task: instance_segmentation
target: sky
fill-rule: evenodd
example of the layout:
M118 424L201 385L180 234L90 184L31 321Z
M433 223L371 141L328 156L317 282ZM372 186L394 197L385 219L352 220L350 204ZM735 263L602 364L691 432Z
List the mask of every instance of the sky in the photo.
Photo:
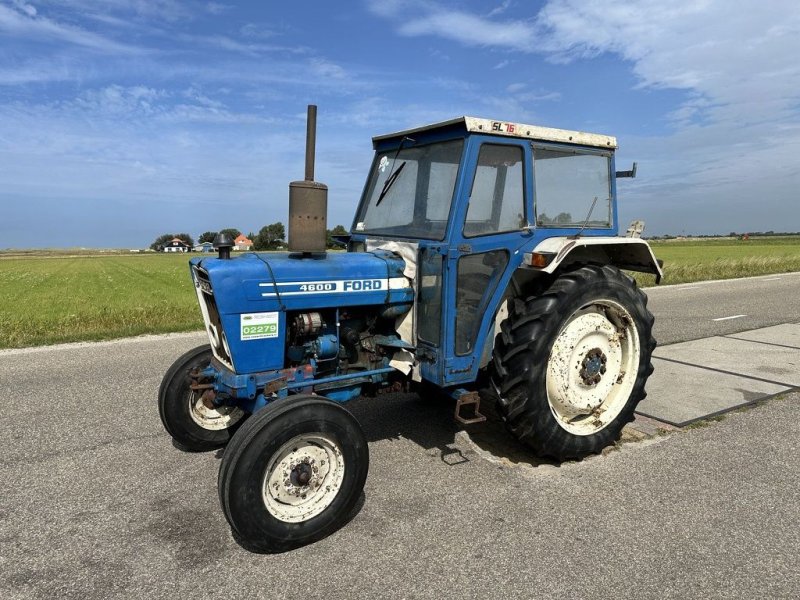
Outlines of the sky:
M637 179L618 180L620 227L635 218L647 221L646 235L719 233L755 231L800 231L800 4L795 0L498 0L494 1L358 0L347 2L248 2L149 0L0 0L0 247L147 247L159 234L185 232L195 236L229 226L252 233L269 223L287 220L288 182L303 178L306 105L319 105L316 179L329 185L329 225L350 225L372 157L372 136L465 115L615 135L618 139L617 169L638 161Z

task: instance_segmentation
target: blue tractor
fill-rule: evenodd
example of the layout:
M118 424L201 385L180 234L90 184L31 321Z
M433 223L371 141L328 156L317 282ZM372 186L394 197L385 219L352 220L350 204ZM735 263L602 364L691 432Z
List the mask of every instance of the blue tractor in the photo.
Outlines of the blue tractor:
M231 259L232 241L221 235L214 243L220 256L191 259L190 268L209 341L179 358L165 374L158 396L162 422L179 447L196 452L227 446L220 466L218 490L223 510L238 542L256 552L280 552L318 540L344 524L359 499L368 473L368 446L358 422L342 405L352 398L406 390L452 397L460 423L481 421L480 400L491 400L512 434L538 455L556 460L579 459L613 443L645 394L645 383L652 371L653 317L646 307L646 296L623 270L661 274L660 266L636 225L619 237L615 181L636 171L614 171L615 137L468 117L374 138L375 155L349 236L343 238L347 252L325 252L327 187L313 180L315 107L309 107L306 179L290 184L289 253L246 253Z

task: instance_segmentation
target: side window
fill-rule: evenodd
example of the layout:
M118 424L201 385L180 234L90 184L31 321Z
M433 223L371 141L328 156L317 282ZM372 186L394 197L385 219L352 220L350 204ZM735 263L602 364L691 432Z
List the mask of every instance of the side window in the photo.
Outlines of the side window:
M527 223L524 215L523 170L524 154L521 146L509 145L483 144L480 149L477 166L469 201L469 205L463 232L465 237L470 237L518 230Z
M575 151L534 148L534 179L537 225L545 227L568 227L581 226L586 221L587 227L606 228L611 227L612 213L610 175L610 156L603 154L588 154Z
M480 323L490 299L493 295L498 282L505 270L508 260L508 252L504 250L496 250L488 252L462 256L458 262L456 306L455 350L457 355L464 355L472 352Z
M419 338L436 346L439 345L441 326L442 275L443 267L443 256L434 251L424 249L419 252L417 275L418 281L417 322L417 334Z

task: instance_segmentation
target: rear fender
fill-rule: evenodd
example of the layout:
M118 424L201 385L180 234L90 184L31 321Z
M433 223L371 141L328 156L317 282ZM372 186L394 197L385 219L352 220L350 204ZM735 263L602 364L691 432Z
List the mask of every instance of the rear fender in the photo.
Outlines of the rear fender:
M661 266L646 241L639 238L615 237L589 237L585 238L553 237L542 241L531 252L526 252L522 264L515 272L495 315L494 328L485 340L480 363L481 368L487 366L491 358L496 337L500 332L500 325L508 316L509 303L516 298L525 298L549 280L548 275L553 275L560 269L574 263L612 264L621 269L654 274L658 284L663 276ZM540 267L535 266L534 257L537 253L546 264Z
M553 274L562 267L577 262L590 262L600 264L611 264L625 270L654 274L658 284L664 275L660 264L646 241L639 238L619 237L589 237L576 239L569 237L553 237L540 242L532 251L525 254L522 267L541 273Z

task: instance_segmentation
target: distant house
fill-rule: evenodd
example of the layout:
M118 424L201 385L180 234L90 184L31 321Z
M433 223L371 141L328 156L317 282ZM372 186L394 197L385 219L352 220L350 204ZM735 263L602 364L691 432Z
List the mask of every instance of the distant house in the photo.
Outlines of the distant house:
M234 249L238 251L250 251L254 243L243 234L241 234L235 238L234 243Z
M163 252L191 252L191 246L184 241L178 238L173 238L173 239L165 243L162 248Z
M214 250L212 242L204 242L197 245L193 248L193 251L198 252L213 252Z

